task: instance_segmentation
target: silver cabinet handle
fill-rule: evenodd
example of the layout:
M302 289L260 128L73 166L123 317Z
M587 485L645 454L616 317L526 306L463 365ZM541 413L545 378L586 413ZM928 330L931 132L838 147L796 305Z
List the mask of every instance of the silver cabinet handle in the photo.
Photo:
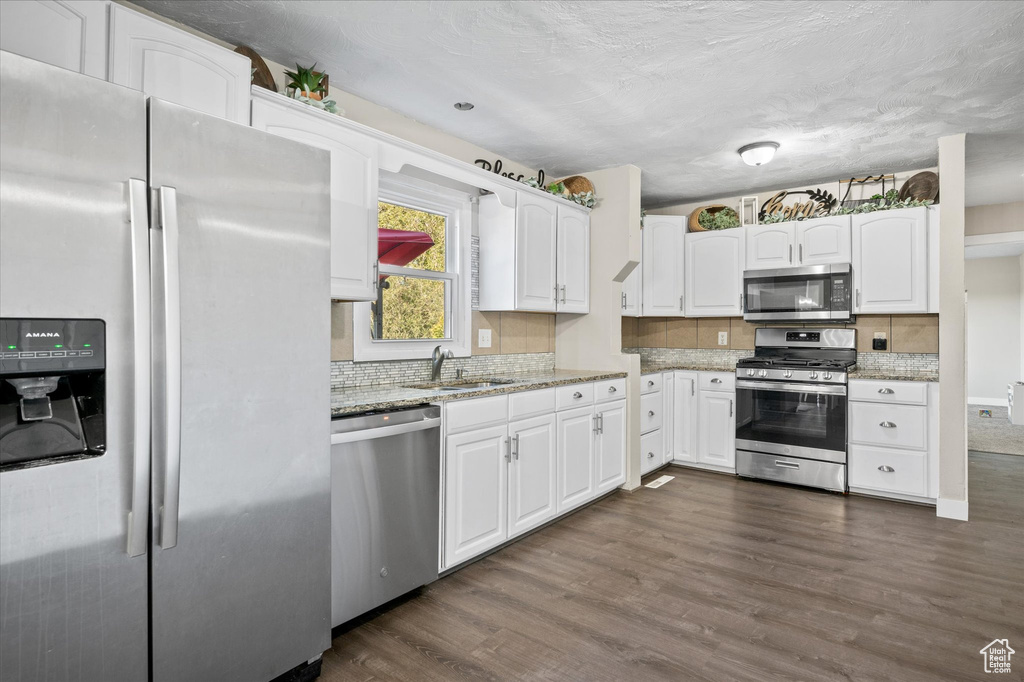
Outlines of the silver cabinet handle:
M653 387L655 384L656 383L652 380L648 380L649 381L647 383L648 387Z
M743 296L742 292L739 296L739 308L742 312L743 308Z
M621 305L622 309L626 309L627 307L627 296L625 292L621 292Z
M789 262L792 263L793 259L793 247L791 243L789 246Z
M690 382L691 388L691 397L695 396L695 381L691 380Z
M573 398L576 399L581 399L583 396L581 392L577 391L575 393L574 391Z
M128 516L127 552L132 558L146 553L148 544L150 468L151 410L150 400L151 332L151 284L149 230L147 211L147 186L145 181L138 179L128 179L129 216L131 231L134 358L133 473L130 510Z
M858 310L860 307L860 290L856 288L855 299L855 305Z
M654 453L649 451L647 457L650 458L654 458Z
M878 467L878 470L887 473L891 473L895 471L893 467L886 465L882 465Z
M716 377L717 378L713 378L709 381L712 383L722 383L722 381L721 379Z
M379 268L379 261L374 261L372 268L372 278L373 276L372 285L374 290L378 290L380 281Z
M177 542L180 477L181 377L180 275L178 252L179 229L177 212L176 189L172 187L159 187L159 223L161 236L162 268L164 347L161 405L153 411L162 415L163 438L155 444L162 451L156 460L165 462L165 475L162 503L160 507L160 547L165 550L175 547Z
M894 393L893 389L889 388L882 388L878 390L878 394L889 395L894 394Z
M896 428L896 424L890 421L884 421L879 424L879 425L884 428Z
M779 467L784 468L799 469L800 466L799 463L791 462L780 460L775 460L774 464Z
M566 285L562 284L564 285L561 285L561 301L564 305L566 302Z
M593 421L593 434L600 434L599 421L599 415L595 415L592 417Z
M655 412L653 410L649 410L648 415L648 416L653 418L655 416Z
M505 456L505 461L510 464L511 460L511 438L506 436L505 443L505 447L506 451Z
M614 386L609 386L608 391L609 393L613 393L617 392L617 388Z
M682 311L684 310L684 298L682 294L679 298L679 310Z
M512 439L513 443L512 454L514 458L518 461L520 453L520 434L516 434Z
M598 415L599 419L599 423L600 433L603 434L604 430L604 424L603 420L604 416L604 413L599 413Z
M803 259L803 247L802 242L799 246L799 261L802 265Z
M734 408L733 404L733 400L730 399L729 403L730 407L729 413L730 419L733 415L733 412Z

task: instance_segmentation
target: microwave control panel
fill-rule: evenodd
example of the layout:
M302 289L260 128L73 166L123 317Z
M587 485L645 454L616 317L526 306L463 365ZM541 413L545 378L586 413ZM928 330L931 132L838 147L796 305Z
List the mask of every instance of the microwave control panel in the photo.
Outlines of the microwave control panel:
M845 274L832 277L831 286L831 309L835 311L850 310L851 292L849 284L850 274Z

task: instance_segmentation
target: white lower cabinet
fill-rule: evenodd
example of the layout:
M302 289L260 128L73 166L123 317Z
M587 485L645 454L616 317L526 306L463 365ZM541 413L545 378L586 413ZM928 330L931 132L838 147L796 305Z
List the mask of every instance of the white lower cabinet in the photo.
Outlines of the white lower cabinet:
M698 376L696 372L677 371L673 373L671 417L670 418L672 439L668 449L671 461L697 463L698 400L697 396Z
M442 569L453 568L623 484L626 479L626 415L624 378L516 394L452 401L445 404Z
M511 461L509 468L508 491L508 536L513 537L544 523L556 514L556 419L554 413L543 416L511 423L509 429Z
M661 430L657 430L641 435L640 439L641 455L641 475L645 475L663 464L663 456L662 454L664 446Z
M735 468L735 392L700 390L699 395L699 413L697 463L732 469Z
M938 410L938 389L935 383L851 379L849 383L849 419L848 474L850 491L875 495L932 502L937 496Z

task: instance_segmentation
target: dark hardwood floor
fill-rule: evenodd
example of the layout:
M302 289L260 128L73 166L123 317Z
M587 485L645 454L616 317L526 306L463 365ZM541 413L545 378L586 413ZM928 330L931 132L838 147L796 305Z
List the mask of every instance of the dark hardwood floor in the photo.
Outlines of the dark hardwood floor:
M1018 652L1007 679L1020 680L1024 669L1024 457L972 453L970 459L970 523L936 518L933 508L783 487L675 467L663 471L677 477L664 487L612 496L423 589L421 593L336 638L324 658L322 680L725 680L987 680L979 650L995 638L1006 638Z

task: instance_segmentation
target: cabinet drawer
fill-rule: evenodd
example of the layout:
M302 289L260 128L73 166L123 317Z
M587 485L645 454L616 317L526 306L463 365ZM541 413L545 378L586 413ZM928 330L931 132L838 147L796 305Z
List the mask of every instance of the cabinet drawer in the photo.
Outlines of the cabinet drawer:
M581 383L556 388L556 405L558 410L568 409L593 404L594 400L594 383Z
M851 445L849 449L849 486L857 488L863 488L923 497L928 497L928 484L927 453L897 450L858 445Z
M642 435L640 440L641 450L641 473L644 475L664 462L664 452L662 431L659 429L646 434Z
M663 378L662 374L659 373L655 374L641 375L641 395L661 391L663 386Z
M641 433L646 433L655 429L661 428L663 421L663 395L661 392L645 394L641 398Z
M617 378L593 383L596 402L604 402L613 400L624 399L626 394L626 378Z
M700 390L726 391L735 391L735 374L727 372L699 372Z
M899 405L859 402L850 402L850 441L862 444L925 450L927 446L927 408L923 406L909 405Z
M540 390L517 392L508 395L508 404L509 410L508 417L509 421L530 417L553 413L555 409L555 388L549 388Z
M508 415L508 395L504 395L446 402L445 433L449 435L506 422Z
M864 401L907 404L925 405L927 401L928 382L889 381L873 380L850 380L848 387L850 401Z

